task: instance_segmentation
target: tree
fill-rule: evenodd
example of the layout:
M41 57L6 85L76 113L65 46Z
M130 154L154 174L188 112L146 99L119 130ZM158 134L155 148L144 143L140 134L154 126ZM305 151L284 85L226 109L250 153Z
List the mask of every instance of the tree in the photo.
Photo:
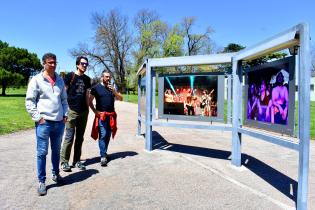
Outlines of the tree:
M0 39L0 50L4 48L10 47L9 46L9 44L5 42L2 42Z
M183 55L183 47L184 39L180 32L179 28L176 24L174 27L170 32L164 42L163 47L163 56L167 57L174 56L179 56Z
M81 43L77 49L73 49L69 52L75 57L80 55L84 55L88 57L91 63L95 66L99 66L112 72L117 85L125 92L126 83L125 79L130 50L132 45L132 38L129 32L128 24L128 20L126 16L121 15L118 10L112 10L106 15L98 13L94 13L92 16L92 22L95 29L95 33L93 38L94 42L94 46L90 49L87 44Z
M247 61L244 67L245 69L246 65L254 66L256 65L260 65L264 63L265 63L274 59L279 59L284 58L287 54L283 52L276 52L258 58L250 61ZM222 52L224 53L228 53L237 52L241 50L245 49L245 47L241 45L234 43L230 43L225 47L224 48Z
M28 50L9 46L7 43L0 41L0 66L2 73L1 85L2 89L2 95L5 95L6 88L9 86L18 85L24 85L28 82L31 72L35 71L39 71L41 68L40 60L38 58L36 54L28 52ZM19 79L21 75L24 79Z
M0 67L0 84L2 84L2 95L6 95L5 92L7 86L13 86L17 87L21 85L24 78L23 75L16 73L14 73L7 71L4 69Z
M221 52L225 53L228 53L237 52L245 48L244 46L234 43L229 43L225 48L224 46L224 50Z
M140 66L144 62L145 58L153 58L162 56L162 47L165 40L168 34L168 25L160 19L159 15L154 11L152 11L145 9L139 11L134 19L135 26L137 33L136 41L137 45L135 50L134 50L133 54L135 58L135 65Z
M204 33L198 34L192 33L193 27L196 21L196 17L184 17L182 23L182 28L183 34L187 48L187 53L185 54L189 55L207 54L211 53L212 49L212 45L211 41L210 34L214 32L214 30L209 26Z

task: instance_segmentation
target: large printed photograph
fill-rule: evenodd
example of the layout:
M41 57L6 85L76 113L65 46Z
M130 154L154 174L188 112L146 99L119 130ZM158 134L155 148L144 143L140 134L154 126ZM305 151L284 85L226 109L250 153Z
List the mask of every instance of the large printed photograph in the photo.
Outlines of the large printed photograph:
M163 114L170 115L202 116L205 117L217 117L217 104L218 82L218 76L204 75L184 75L180 76L164 76L164 105Z
M294 63L292 59L284 59L284 60L267 64L254 68L250 71L247 72L247 90L246 117L247 121L255 121L261 124L288 126L293 119L289 117L294 115L289 113L294 111L294 89L291 87L294 86L294 70Z

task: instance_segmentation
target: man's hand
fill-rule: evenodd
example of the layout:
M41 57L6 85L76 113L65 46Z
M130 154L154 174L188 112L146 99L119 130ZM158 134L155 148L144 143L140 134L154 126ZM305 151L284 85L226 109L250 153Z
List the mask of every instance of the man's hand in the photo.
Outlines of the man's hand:
M63 118L63 122L66 123L68 118L69 117L65 116Z
M43 118L41 118L38 122L38 124L42 124L45 123L45 119Z
M94 111L96 112L94 112L97 117L100 117L100 114L101 112L97 110Z
M113 92L114 94L116 91L113 85L109 83L107 86L109 90Z

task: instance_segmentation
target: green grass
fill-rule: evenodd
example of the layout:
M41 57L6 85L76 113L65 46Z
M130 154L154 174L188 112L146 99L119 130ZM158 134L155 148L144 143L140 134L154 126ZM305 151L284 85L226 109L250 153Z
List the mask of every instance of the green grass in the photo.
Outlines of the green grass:
M310 115L310 135L312 139L315 139L315 102L313 102L315 101L311 102L311 105L310 108L311 106L310 110L311 108Z
M123 101L124 101L132 103L136 103L137 105L138 101L138 95L129 94L127 95L128 94L123 94Z
M14 132L27 129L34 127L34 123L29 115L26 111L25 106L25 94L26 90L27 89L23 88L18 89L8 88L6 91L7 96L0 96L0 135Z

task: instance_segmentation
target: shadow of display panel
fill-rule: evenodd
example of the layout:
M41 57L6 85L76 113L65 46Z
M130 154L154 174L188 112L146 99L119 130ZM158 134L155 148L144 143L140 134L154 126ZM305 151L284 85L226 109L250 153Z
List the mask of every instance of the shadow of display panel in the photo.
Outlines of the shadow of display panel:
M244 120L244 124L254 127L277 132L290 135L293 135L294 129L295 90L295 57L291 56L283 59L261 65L252 67L246 71L245 86Z
M187 120L192 121L223 121L224 109L224 75L220 73L198 73L200 74L159 75L158 85L159 83L159 94L158 117L162 119Z

